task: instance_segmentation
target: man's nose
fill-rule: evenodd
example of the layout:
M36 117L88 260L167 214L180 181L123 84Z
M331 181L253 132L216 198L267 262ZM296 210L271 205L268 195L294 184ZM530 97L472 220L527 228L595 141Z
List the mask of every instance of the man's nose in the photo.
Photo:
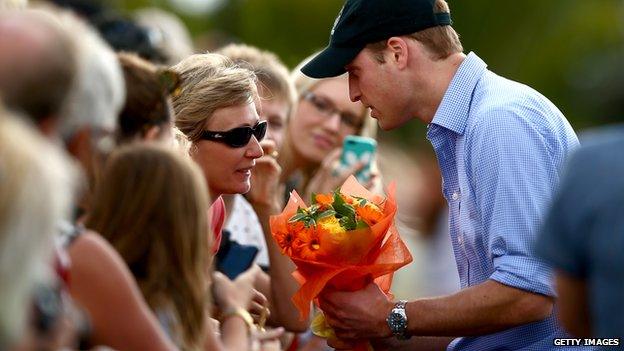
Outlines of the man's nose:
M351 101L356 102L360 100L361 96L361 92L359 89L358 83L355 78L353 78L350 73L349 76L349 93L350 99Z

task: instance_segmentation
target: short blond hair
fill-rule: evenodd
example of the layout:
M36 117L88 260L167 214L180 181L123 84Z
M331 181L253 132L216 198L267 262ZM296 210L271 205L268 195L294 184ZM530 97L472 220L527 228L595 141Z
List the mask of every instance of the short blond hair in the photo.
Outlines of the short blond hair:
M205 124L218 109L252 103L257 101L256 77L253 72L237 65L225 56L217 54L197 54L189 57L171 68L180 75L181 84L178 92L174 92L172 100L176 118L175 124L188 138L192 143L199 140Z
M289 116L296 102L296 92L287 67L284 64L274 53L244 44L230 44L220 49L216 52L229 58L239 65L249 65L249 68L256 74L257 79L261 86L269 92L272 96L262 98L275 99L286 101L288 105L288 114Z
M451 25L432 27L407 35L407 37L422 43L429 53L431 59L436 60L444 59L453 54L463 52L463 47L457 33ZM375 59L383 64L384 60L380 53L386 46L387 40L384 40L367 45L372 52ZM448 3L444 0L436 0L434 7L434 13L450 13L450 9Z

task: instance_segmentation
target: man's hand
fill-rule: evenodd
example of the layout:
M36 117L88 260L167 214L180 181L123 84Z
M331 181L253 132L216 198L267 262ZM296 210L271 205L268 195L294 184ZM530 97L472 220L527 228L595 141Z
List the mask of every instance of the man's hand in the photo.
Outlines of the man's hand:
M338 338L346 340L378 338L382 338L391 336L391 332L386 322L386 319L394 305L386 296L376 284L372 283L361 290L353 292L325 291L320 298L320 307L323 311L326 317L327 322L333 327Z

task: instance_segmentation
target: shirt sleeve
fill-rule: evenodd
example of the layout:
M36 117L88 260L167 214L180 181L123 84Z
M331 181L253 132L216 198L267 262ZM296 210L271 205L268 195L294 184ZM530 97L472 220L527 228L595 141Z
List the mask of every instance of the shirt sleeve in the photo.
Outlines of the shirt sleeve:
M558 181L558 171L552 152L557 148L550 144L554 140L553 135L536 124L529 118L512 111L498 110L485 113L470 132L466 145L466 169L469 183L472 188L482 224L483 242L489 259L495 268L489 278L500 283L530 292L551 296L555 296L552 280L552 272L548 265L534 256L532 251L538 229Z
M592 198L585 193L592 190L588 185L588 180L595 179L591 171L593 167L591 151L587 149L581 149L572 156L566 168L560 187L549 211L536 242L535 249L536 255L549 263L554 267L578 278L582 278L587 274L586 269L588 260L586 248L588 247L588 236L587 230L590 226L592 211L587 210Z

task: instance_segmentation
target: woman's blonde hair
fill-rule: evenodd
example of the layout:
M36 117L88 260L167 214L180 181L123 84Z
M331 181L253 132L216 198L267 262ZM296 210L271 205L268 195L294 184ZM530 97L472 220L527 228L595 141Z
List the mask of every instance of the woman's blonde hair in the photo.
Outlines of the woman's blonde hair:
M213 114L218 109L257 102L258 97L256 85L256 76L252 71L238 66L225 56L216 54L198 54L188 57L171 68L180 75L181 84L178 92L173 93L173 106L176 118L175 124L188 138L192 142L198 141L204 128L206 122Z
M52 257L54 241L60 221L69 219L77 175L76 170L65 155L55 146L43 139L38 133L16 118L3 112L0 105L0 350L10 348L8 344L18 338L29 314L31 297L35 284L40 283L51 277L48 271Z
M211 261L207 212L209 199L202 173L193 161L162 145L142 143L122 147L110 156L103 179L96 192L93 210L88 217L86 225L107 238L125 260L135 277L146 300L152 309L162 312L172 312L179 330L174 330L175 340L185 349L196 349L201 347L204 339L207 286L207 269Z
M274 53L244 44L229 44L216 52L226 56L238 64L249 67L256 75L261 87L269 93L269 96L264 96L261 98L274 99L287 102L288 108L287 116L290 116L297 99L297 95L294 88L288 68L284 64Z
M300 101L304 93L313 90L315 86L326 79L317 79L306 76L301 72L301 68L304 66L318 54L317 52L302 61L292 72L291 76L294 83L298 101ZM363 121L361 128L357 131L357 135L375 138L377 133L377 124L376 120L370 117L370 110L363 107L363 116L362 122ZM344 75L327 79L332 79L346 77L346 73Z

